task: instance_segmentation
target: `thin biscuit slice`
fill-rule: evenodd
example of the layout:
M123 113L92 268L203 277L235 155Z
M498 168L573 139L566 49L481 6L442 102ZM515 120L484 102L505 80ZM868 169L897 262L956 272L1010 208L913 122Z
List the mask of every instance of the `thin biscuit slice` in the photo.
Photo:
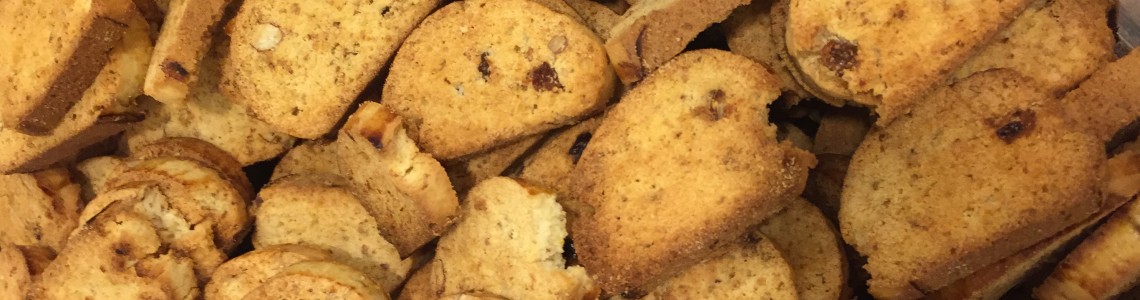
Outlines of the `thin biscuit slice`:
M191 299L200 295L190 259L166 251L160 235L147 218L131 211L121 211L115 213L103 214L81 230L63 250L52 264L50 264L30 290L31 299Z
M406 257L421 246L445 231L458 214L458 199L444 168L429 154L420 152L419 148L408 136L403 119L382 105L372 102L364 102L349 119L339 134L336 148L339 164L351 182L363 192L362 204L378 223L380 232L397 247L402 257Z
M137 96L141 95L142 83L147 62L150 57L152 45L145 20L136 15L129 19L127 30L120 42L111 52L109 61L102 69L91 86L85 90L82 99L69 110L59 125L46 136L26 135L6 126L0 127L0 144L7 145L0 148L0 173L29 172L45 169L60 161L76 155L86 146L91 145L122 131L142 117L131 109L129 104ZM1 65L11 66L15 65L0 62ZM26 14L38 18L42 15ZM12 42L18 45L26 44L22 42ZM11 10L0 9L6 12Z
M501 177L496 177L481 182L470 191L464 203L464 217L448 234L440 238L435 259L424 270L431 272L427 292L439 291L431 297L437 297L472 292L486 293L508 299L595 299L598 291L584 269L578 266L567 267L562 255L564 242L567 234L565 216L553 193L517 180Z
M789 62L779 54L787 50L779 48L785 44L775 40L784 38L782 32L777 33L773 30L774 22L771 11L778 1L770 0L761 0L738 8L724 21L724 32L729 49L734 53L747 57L765 65L779 77L781 84L781 89L785 92L790 105L812 96L804 88L800 86L791 73Z
M165 19L155 45L155 49L149 65L144 85L145 94L163 103L180 106L185 103L191 86L198 80L199 64L207 54L213 39L214 27L221 19L230 0L176 0L166 12Z
M734 9L750 2L745 0L721 0L707 1L685 0L663 0L659 1L647 1L641 5L634 5L610 31L611 35L605 46L612 65L621 81L627 85L631 85L640 81L684 50L688 43L712 24L725 20Z
M121 158L110 156L99 156L82 161L75 166L76 171L80 174L82 185L82 198L84 202L89 202L97 196L111 190L107 185L109 180L113 178L126 169L126 162Z
M572 198L569 187L570 177L582 154L591 140L593 133L602 122L602 117L595 117L558 132L551 137L533 154L524 160L521 171L516 175L512 175L537 185L551 188L559 196L558 200L566 212L569 224L585 209L581 203Z
M335 299L386 300L390 297L379 285L362 272L349 266L329 261L307 261L294 264L283 269L275 276L267 280L258 288L242 299L256 300Z
M0 89L5 91L1 120L5 128L32 135L49 135L64 120L68 113L84 96L85 90L99 82L97 78L103 69L113 61L111 50L118 47L127 30L127 24L137 13L129 0L70 0L66 1L6 1L0 4L0 19L6 20L0 27L0 43L7 47L0 59Z
M768 106L780 93L778 79L762 66L744 57L717 50L698 50L683 54L661 68L632 90L606 114L570 177L570 197L584 205L584 211L571 224L579 260L609 293L621 293L673 275L711 255L717 247L743 235L747 229L773 214L802 192L808 169L816 163L813 156L786 143L776 142L776 128L767 121Z
M977 74L968 79L937 91L914 107L912 113L886 126L873 128L852 159L845 181L838 220L845 240L869 260L865 268L871 274L870 291L875 297L910 299L932 292L1049 237L1087 218L1100 209L1105 201L1099 194L1106 158L1103 144L1074 125L1059 103L1031 80L1009 70L996 70Z
M330 141L324 140L308 140L301 143L290 150L284 155L275 167L271 176L271 180L275 180L289 175L304 174L324 174L344 175L339 166L338 159L336 155L336 145Z
M829 0L821 1L791 0L788 11L786 38L788 51L807 84L819 88L823 98L850 99L858 103L875 107L879 124L888 124L905 113L926 94L943 83L961 65L1025 10L1031 0L992 1L976 0L948 2L933 6L927 1L906 0L868 1Z
M79 196L79 186L71 182L68 170L64 168L57 168L29 174L0 175L0 204L0 228L0 240L22 246L45 246L56 251L62 249L67 241L71 231L77 227L76 222L83 205Z
M798 277L794 276L794 269L786 259L787 251L782 251L768 238L756 233L751 233L746 240L726 248L727 253L692 266L649 292L643 299L649 300L662 299L768 299L777 300L812 299L831 299L829 298L812 298L797 294Z
M611 9L603 4L592 0L565 0L566 3L576 11L578 15L582 17L584 24L591 28L602 40L608 39L610 35L610 31L613 27L620 19L620 15L616 13ZM613 0L616 2L621 2L621 0Z
M258 196L261 203L255 208L256 231L253 236L254 248L285 244L299 244L331 251L335 257L364 271L387 291L394 289L403 281L411 266L402 262L396 248L383 237L377 229L376 221L360 203L360 198L342 178L332 175L294 175L277 180L261 190Z
M1076 0L1042 1L1033 1L1023 13L952 75L954 80L960 80L980 71L1001 68L1013 69L1024 75L1039 81L1047 90L1059 95L1069 91L1095 71L1114 59L1114 43L1113 30L1108 26L1107 13L1113 2L1105 0Z
M276 157L294 144L295 139L287 134L276 131L268 124L249 115L244 105L229 100L219 92L220 73L222 57L220 57L226 42L220 38L215 43L214 50L201 61L195 82L191 83L188 95L182 103L166 104L153 101L142 101L139 106L148 115L145 120L125 132L122 138L123 148L131 152L146 145L167 137L187 137L200 139L211 143L224 150L234 157L242 165L248 165Z
M541 135L536 135L483 153L474 155L466 160L446 167L450 179L458 195L463 195L475 185L484 180L502 175L516 160L525 154L545 137Z
M452 3L432 14L409 37L395 57L383 91L382 102L407 120L409 134L425 151L444 161L452 161L574 122L600 110L610 98L614 90L613 71L608 67L602 43L592 31L572 18L526 0L473 0Z
M383 0L355 0L336 2L289 0L248 0L243 3L236 15L225 28L231 39L227 55L228 59L222 68L221 91L232 101L247 106L251 114L264 121L277 130L297 137L310 139L317 138L331 130L346 112L353 101L373 78L413 28L439 4L440 0L405 1Z
M21 299L26 299L27 293L32 281L32 277L28 263L25 259L24 255L16 245L4 241L0 238L0 299L8 299L12 300Z
M801 299L843 299L847 281L847 264L843 246L840 241L839 232L817 207L802 198L798 198L790 203L785 209L764 221L758 228L758 232L772 242L780 251L792 270L796 293Z
M257 249L228 261L216 270L211 281L205 286L204 295L206 299L215 300L240 300L287 267L297 263L309 261L330 261L334 259L330 252L302 245L284 244Z
M1104 141L1108 141L1122 128L1136 120L1140 115L1140 86L1134 78L1140 78L1140 50L1134 50L1128 54L1096 71L1076 89L1065 95L1062 101L1066 105L1066 109L1074 113L1078 120L1077 124L1084 127L1095 136Z
M228 181L240 194L243 199L253 199L253 187L242 168L243 166L236 158L224 150L206 141L193 138L172 137L161 139L134 149L131 154L131 158L137 160L145 160L153 158L174 158L192 161L214 169Z
M1140 280L1140 257L1136 245L1140 245L1140 231L1136 224L1140 223L1140 204L1134 200L1115 213L1065 258L1049 276L1042 285L1034 289L1033 295L1035 299L1111 299L1137 285Z

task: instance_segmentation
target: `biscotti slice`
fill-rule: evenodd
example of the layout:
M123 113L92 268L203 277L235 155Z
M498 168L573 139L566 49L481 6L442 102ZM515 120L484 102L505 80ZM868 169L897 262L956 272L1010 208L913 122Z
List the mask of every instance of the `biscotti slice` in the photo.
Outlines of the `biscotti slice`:
M781 88L786 94L786 98L791 105L811 96L805 89L800 86L791 73L789 62L779 54L787 50L779 47L785 45L782 41L777 43L776 39L784 39L782 32L773 31L774 21L771 13L774 5L781 1L767 0L762 0L737 8L723 23L724 33L729 49L734 53L750 58L766 66L780 78Z
M502 175L517 159L525 154L545 137L541 135L536 135L483 153L472 156L466 160L446 167L450 179L458 195L463 195L477 183L490 178Z
M782 254L792 271L796 294L803 299L843 299L847 288L847 262L838 231L819 209L804 199L796 198L785 209L764 221L758 228L758 233L770 240Z
M570 177L569 188L571 198L583 204L583 212L573 220L571 229L579 259L607 292L618 293L664 279L706 258L719 246L743 235L747 229L773 214L802 192L808 169L816 163L813 155L776 140L776 128L767 121L768 106L780 93L778 79L762 66L745 57L718 50L699 50L682 54L659 69L627 94L609 111L591 139Z
M972 55L1018 16L1032 0L991 1L973 0L948 2L936 5L920 0L809 0L790 0L787 20L786 43L792 61L810 85L817 87L823 98L850 99L858 103L875 107L879 124L887 124L907 113L918 100L929 101L923 96L940 85Z
M232 101L247 106L251 114L264 121L276 130L301 138L314 139L330 131L409 33L441 1L437 0L402 1L386 0L353 0L335 3L292 0L250 0L244 2L226 29L231 41L227 54L229 60L222 67L221 91Z
M570 196L569 182L572 171L577 164L583 152L588 145L596 129L601 123L603 117L599 116L587 120L558 132L547 139L543 145L523 162L521 170L516 174L507 174L535 184L550 188L559 196L558 201L566 212L569 225L585 208L582 204Z
M953 74L953 79L959 80L979 71L1001 68L1013 69L1028 77L1038 80L1044 88L1059 95L1069 91L1095 71L1114 58L1114 40L1112 28L1108 27L1107 12L1114 2L1105 0L1074 0L1044 1L1038 0L1033 3L1005 29Z
M871 294L878 298L913 299L936 290L1047 238L1087 218L1102 207L1101 185L1106 157L1103 144L1074 124L1056 100L1032 80L1010 70L995 70L976 74L965 80L936 91L915 106L911 113L886 126L873 128L852 159L842 194L839 221L844 240L869 260L865 268L872 277L869 283Z
M712 24L725 20L734 9L750 2L746 0L718 0L708 1L686 0L661 0L659 1L647 1L639 5L632 6L611 29L611 34L605 45L611 63L621 81L627 85L631 85L640 81L671 59L682 52L690 41Z
M620 19L620 15L601 3L591 0L565 0L566 4L573 8L583 20L584 24L591 28L602 40L608 39L610 35L610 31L613 27ZM613 0L616 2L621 2L621 0Z
M1062 101L1078 120L1077 124L1084 127L1095 136L1106 142L1120 130L1140 117L1140 85L1134 78L1140 78L1140 50L1133 50L1128 54L1096 71L1076 89L1065 95Z
M1049 276L1042 285L1034 289L1033 295L1035 299L1111 299L1137 285L1140 280L1140 254L1137 250L1140 243L1140 230L1136 226L1140 221L1140 204L1134 200L1116 212L1088 238L1075 248L1057 267Z
M376 221L360 203L361 199L343 179L333 175L294 175L277 180L261 190L258 196L260 203L255 209L256 230L253 235L253 246L259 248L284 244L299 244L331 251L334 257L358 267L383 286L385 291L392 291L403 281L411 265L402 263L396 248L383 237L377 229Z
M3 112L0 117L5 128L26 134L41 136L50 134L64 120L69 110L83 98L86 90L93 85L99 84L97 78L106 65L113 61L112 49L122 47L121 41L132 18L138 15L130 0L65 0L61 1L6 1L0 5L0 19L6 20L0 27L0 42L6 48L0 56L0 89L4 91Z
M0 299L8 299L13 300L22 299L26 299L28 289L32 281L32 276L27 262L23 254L17 246L0 239L0 276Z
M455 160L574 122L600 110L614 92L613 71L609 68L601 41L591 30L572 18L526 0L475 0L452 3L432 14L409 37L395 57L383 90L382 102L407 120L409 135L428 153L443 161Z
M787 251L780 250L769 238L757 233L747 235L746 240L727 247L726 253L693 266L655 288L642 298L647 300L664 299L770 299L774 300L815 299L832 299L830 298L813 298L798 294L795 271L786 259ZM821 296L815 293L811 296Z
M142 93L142 82L145 75L146 63L150 57L152 45L145 20L136 14L129 20L127 29L119 43L111 52L109 61L102 69L93 84L85 90L81 100L68 111L63 120L48 136L25 135L7 125L0 126L0 144L7 145L0 148L0 173L30 172L47 168L57 162L77 154L83 147L93 144L122 131L131 123L141 120L141 115L125 109L134 98ZM21 41L9 44L22 45L27 44ZM1 62L4 66L18 66ZM41 15L29 14L39 19Z
M63 249L72 230L76 228L76 221L83 206L79 195L80 187L72 182L67 168L55 168L31 174L0 175L0 216L5 216L0 219L0 240L22 246L45 246L56 251Z
M271 180L275 180L289 175L300 174L318 174L322 173L340 175L345 174L340 170L338 159L336 155L336 146L333 142L326 140L306 140L293 148L283 156L275 167L271 176Z
M220 56L226 41L216 41L215 50L202 60L196 75L198 79L190 84L189 93L182 103L161 103L153 101L143 101L139 106L147 115L146 120L126 131L123 136L124 148L131 152L140 147L166 137L190 137L210 142L236 158L241 165L248 165L276 157L287 150L296 140L287 134L276 131L268 124L247 114L245 106L231 101L221 94L218 88L222 58Z
M257 249L228 261L216 270L211 281L205 286L204 293L205 299L212 300L240 300L287 267L297 263L309 261L329 261L334 260L330 252L306 246L291 244L284 244Z
M122 171L126 169L126 163L123 159L112 156L100 156L85 160L76 164L75 168L81 177L82 187L82 198L84 202L90 201L100 194L110 191L107 182L112 178L116 176Z
M253 199L253 187L242 168L242 164L224 150L206 141L190 138L173 137L160 139L151 143L137 147L131 154L131 159L138 160L145 160L153 158L174 158L196 162L217 171L232 187L238 191L242 199Z
M463 217L452 230L440 238L435 258L423 271L434 272L427 290L440 292L431 297L438 297L476 291L508 299L595 299L599 293L584 268L577 266L568 267L562 255L564 243L567 234L565 214L556 200L556 195L542 188L504 177L496 177L481 182L470 191L464 203Z
M148 67L144 90L147 95L165 104L181 106L185 102L191 86L198 80L199 64L207 54L213 39L214 27L221 19L230 0L174 0L168 9L159 35L155 44L155 50Z
M30 299L193 299L200 295L190 259L167 251L159 234L147 218L131 211L122 211L101 215L73 238L56 259L41 275L39 279L30 289Z
M403 119L382 105L372 102L364 102L349 119L338 135L336 150L340 167L347 177L363 194L362 203L367 210L378 222L380 233L398 249L401 257L406 257L423 245L445 231L458 214L458 198L442 165L427 153L422 153L416 143L410 138Z
M283 269L275 276L267 280L258 288L247 295L244 299L256 300L345 299L376 300L386 300L390 297L379 285L362 272L349 266L329 261L307 261L294 264Z

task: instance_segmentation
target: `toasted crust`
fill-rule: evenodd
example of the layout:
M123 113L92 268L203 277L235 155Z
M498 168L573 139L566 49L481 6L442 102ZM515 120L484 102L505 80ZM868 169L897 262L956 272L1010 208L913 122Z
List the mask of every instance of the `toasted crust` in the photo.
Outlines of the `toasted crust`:
M800 100L812 96L800 86L791 73L790 64L780 53L786 51L783 41L775 41L784 38L783 32L776 32L772 29L775 25L771 13L773 6L780 1L768 0L756 1L736 9L723 23L724 32L729 48L732 52L752 59L764 65L774 72L779 77L781 84L781 89L787 93L786 97L790 104L797 104ZM783 1L786 6L787 1Z
M728 17L732 10L750 2L745 0L724 0L706 1L684 0L664 0L660 1L649 1L634 6L621 16L621 20L611 28L611 36L606 42L605 47L612 65L621 81L628 86L640 81L685 49L686 45L707 27Z
M785 258L788 252L783 252L768 238L758 234L751 234L746 241L727 247L726 253L693 266L649 292L643 299L770 299L774 300L785 299L832 299L830 298L812 298L797 294L798 283L793 268Z
M1031 0L993 1L961 1L945 4L939 9L930 9L930 3L923 1L902 0L888 1L850 1L842 0L820 1L790 0L786 37L788 51L809 85L819 88L826 98L851 99L858 103L874 106L881 124L888 124L909 111L912 105L931 90L944 82L956 69L1026 8Z
M331 299L387 300L389 295L363 273L349 266L329 261L306 261L297 263L282 269L279 274L265 281L263 285L250 293L244 299L258 300Z
M127 30L118 46L111 50L110 61L102 68L91 87L85 90L82 99L74 105L50 135L42 136L34 136L23 134L6 125L0 132L0 144L10 146L0 148L0 173L9 174L15 172L30 172L48 168L53 164L76 154L82 148L102 140L124 130L128 124L138 120L140 116L127 110L115 109L124 107L140 94L146 63L150 56L152 45L147 33L147 25L140 15L134 14L129 20Z
M184 104L191 87L198 78L199 63L207 53L213 39L214 27L220 20L230 0L182 0L174 2L167 12L148 67L144 88L146 94L163 103L174 105Z
M360 203L360 198L343 178L332 175L296 175L280 179L261 190L258 196L260 203L255 209L256 229L253 236L254 248L285 244L299 244L330 251L337 259L347 262L364 271L374 280L382 285L386 291L392 291L402 282L411 266L402 262L396 248L382 237L377 229L376 221Z
M0 240L22 246L45 246L57 251L63 248L71 231L76 228L76 221L83 204L79 196L79 186L71 182L68 170L61 168L42 171L34 174L0 175L0 215L6 216L0 219Z
M1134 78L1140 78L1140 50L1134 50L1118 60L1107 65L1094 73L1075 90L1066 95L1062 100L1066 105L1066 109L1075 113L1078 120L1077 124L1086 127L1088 131L1101 140L1107 141L1119 130L1140 117L1140 101L1136 100L1140 92L1140 86Z
M0 44L11 45L0 60L5 67L0 70L0 82L6 83L0 88L6 92L2 117L4 127L31 135L49 135L62 122L68 111L82 99L87 88L98 83L97 77L112 58L111 50L119 46L132 17L137 14L130 0L74 0L70 1L9 1L0 6L0 18L7 20L0 29Z
M525 154L545 137L541 135L536 135L496 148L484 153L474 155L464 161L450 165L446 167L450 180L453 184L457 193L461 197L471 188L479 182L494 177L502 175L516 160Z
M952 86L934 92L908 115L885 127L872 129L852 160L843 191L839 219L844 239L869 260L865 268L871 274L870 291L875 297L907 299L920 297L1030 246L1088 217L1101 208L1104 201L1101 194L1105 158L1103 144L1076 127L1056 101L1031 80L1012 71L1000 70L977 74Z
M227 152L208 142L193 138L185 138L173 137L158 140L152 143L140 146L132 151L131 158L137 160L143 160L166 157L187 160L199 163L216 171L225 178L230 185L240 193L242 199L253 199L253 187L242 168L242 164Z
M770 240L783 255L790 268L796 293L800 299L842 299L847 288L847 262L838 231L816 206L801 198L794 200L783 210L764 221L758 228L758 233Z
M572 18L526 0L470 0L450 4L432 14L409 37L395 57L383 91L382 102L407 120L409 135L428 153L443 161L452 161L574 122L600 110L610 98L614 90L613 71L607 65L602 42L591 30Z
M422 152L409 137L404 127L403 119L383 106L374 102L364 102L354 113L340 132L336 143L340 166L352 183L362 191L362 204L377 221L381 234L395 245L403 258L446 230L458 213L458 199L445 170L431 155Z
M251 114L264 121L277 130L298 137L310 139L317 138L331 130L346 112L352 102L395 51L409 33L440 1L436 0L408 1L378 0L355 0L338 3L291 0L247 0L226 28L231 40L227 63L223 65L221 89L227 97L248 107ZM278 101L278 99L295 99L291 101ZM305 25L318 23L322 26Z
M716 247L744 234L746 230L777 211L802 191L808 170L816 161L809 153L776 141L776 128L767 122L767 105L780 94L777 79L760 65L744 57L717 50L700 50L683 54L661 68L636 87L608 112L570 177L571 197L585 205L586 211L574 220L572 230L579 259L608 293L617 293L642 286L676 273L710 255ZM631 214L638 211L655 211L651 215Z
M319 174L323 173L327 174L344 175L339 166L339 162L336 153L336 146L333 142L326 140L309 140L299 144L287 152L281 159L275 167L271 176L271 180L275 180L289 175L302 174Z
M205 287L204 295L206 299L215 300L241 300L248 294L264 284L268 280L278 274L287 267L297 263L308 261L330 261L334 259L330 252L306 246L285 244L271 246L255 250L233 259L220 266L214 274L213 278Z

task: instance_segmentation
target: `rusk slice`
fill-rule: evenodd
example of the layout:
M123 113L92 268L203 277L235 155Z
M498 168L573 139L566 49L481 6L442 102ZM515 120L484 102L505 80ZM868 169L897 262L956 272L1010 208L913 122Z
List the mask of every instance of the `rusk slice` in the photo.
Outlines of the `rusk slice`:
M759 299L782 300L808 299L831 299L829 298L812 298L797 295L797 284L793 269L785 258L787 254L783 254L769 238L757 233L751 233L746 239L726 248L726 253L695 265L651 291L643 299L649 300L664 299Z
M783 41L784 33L773 28L784 28L784 26L776 26L772 11L777 2L781 2L786 6L787 1L760 0L736 9L724 23L724 33L730 50L734 53L747 57L765 65L779 77L781 84L781 89L786 92L791 105L811 96L797 81L791 72L791 67L786 55L780 56L787 52Z
M1140 279L1140 254L1137 250L1140 243L1140 229L1136 228L1140 220L1140 202L1133 201L1115 213L1065 258L1049 276L1042 285L1034 289L1034 298L1047 300L1060 299L1110 299L1136 286Z
M349 266L330 261L307 261L294 264L283 269L275 276L267 280L258 288L242 299L257 300L299 300L306 299L319 300L323 299L368 300L389 300L388 295L379 285L359 270Z
M338 159L336 155L336 146L333 142L325 140L308 140L297 145L284 155L275 167L271 176L271 180L275 180L289 175L302 174L319 174L323 173L327 174L344 175L339 166Z
M804 199L796 198L785 209L764 221L758 228L758 233L770 240L782 254L792 271L796 293L800 299L844 299L847 282L847 261L838 231L819 209Z
M468 190L481 181L502 175L515 161L538 143L544 139L544 135L537 135L472 156L466 160L446 167L450 179L454 186L457 193L462 197Z
M43 246L56 251L61 250L66 243L71 231L77 227L76 221L84 204L80 198L80 187L72 182L68 170L64 168L55 168L31 174L0 175L0 217L0 240L20 246Z
M1092 134L1103 141L1108 141L1120 130L1140 117L1140 83L1135 79L1140 77L1140 50L1134 50L1128 54L1096 71L1076 89L1066 94L1062 101L1065 105L1067 110L1073 113L1078 120L1077 124L1084 127Z
M215 32L215 26L221 19L230 0L174 0L168 9L149 64L144 89L146 94L165 104L178 105L184 104L191 87L198 78L199 63L208 52Z
M214 300L241 300L248 294L263 285L266 281L280 273L284 269L294 264L307 261L329 261L334 260L330 252L311 247L293 244L286 244L261 248L245 254L228 261L217 269L210 283L206 285L204 291L205 299Z

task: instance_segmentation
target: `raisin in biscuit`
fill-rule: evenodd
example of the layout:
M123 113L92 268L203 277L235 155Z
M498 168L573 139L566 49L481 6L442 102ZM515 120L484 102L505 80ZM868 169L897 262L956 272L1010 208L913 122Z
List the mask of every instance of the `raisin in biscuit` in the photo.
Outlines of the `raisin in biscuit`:
M796 198L785 209L764 221L758 228L757 232L765 237L779 249L792 271L796 294L803 299L844 299L847 280L847 262L838 231L819 209L804 199Z
M134 98L142 93L142 82L145 75L146 64L150 57L152 45L148 35L146 21L136 14L128 20L126 32L111 52L109 60L91 85L83 93L82 99L69 110L61 122L49 135L37 136L23 134L7 125L0 127L0 144L8 145L0 148L0 173L31 172L47 168L55 163L75 155L84 147L93 144L122 131L130 124L139 120L142 116L128 109Z
M785 258L788 254L780 249L768 238L753 232L743 241L727 247L725 254L707 260L691 267L652 290L643 299L752 299L831 299L829 298L811 298L797 293L797 283L793 268Z
M258 300L331 299L388 300L388 294L375 282L359 270L350 266L330 261L306 261L294 264L284 268L275 276L267 280L258 288L247 295L244 299Z
M574 122L601 109L614 92L613 71L608 66L602 43L592 31L572 18L525 0L490 1L475 0L452 3L432 14L409 37L395 58L384 88L382 102L407 120L409 135L428 153L443 161L455 160Z
M1062 101L1066 105L1066 109L1074 113L1078 119L1077 123L1098 138L1106 142L1120 130L1140 116L1140 86L1134 78L1140 78L1140 51L1134 50L1128 54L1096 71L1076 89L1065 95Z
M0 175L0 215L6 216L0 219L0 240L20 246L44 246L56 251L62 249L66 243L71 231L77 227L76 221L83 206L78 185L73 183L67 168L55 168L31 174Z
M301 138L317 138L331 130L408 34L441 1L435 0L401 1L385 0L354 0L335 3L291 0L250 0L244 2L234 18L225 28L231 39L227 54L228 60L222 67L221 91L229 98L248 107L251 114L264 121L276 130Z
M284 244L300 244L330 251L334 257L358 267L383 286L386 291L394 290L406 276L410 265L403 263L395 247L380 234L376 221L361 204L360 198L346 180L334 175L295 175L278 179L263 189L258 195L260 202L255 209L256 230L253 235L253 246L259 248Z
M633 5L611 29L611 35L606 42L606 48L612 65L621 81L627 85L631 85L640 81L659 67L683 51L689 42L693 40L699 33L712 24L726 19L733 9L751 2L746 0L722 0L706 1L684 0L663 0L659 1L647 1L640 5Z
M98 83L97 78L104 66L112 63L112 49L122 47L120 42L132 18L138 15L130 0L70 0L66 1L6 1L0 5L0 19L6 20L0 27L0 43L7 46L0 59L0 90L4 91L3 112L0 117L5 128L32 135L49 135L65 118L71 108L84 98L85 90Z
M395 245L402 257L407 257L417 249L445 231L458 214L458 198L442 165L429 154L421 152L418 146L409 137L403 118L376 102L364 102L349 119L338 135L336 150L339 164L349 180L362 192L362 204L377 221L381 234Z
M1062 260L1041 286L1034 289L1033 293L1034 299L1110 299L1136 286L1140 279L1140 253L1137 253L1135 245L1140 244L1140 231L1136 225L1140 220L1140 204L1134 200L1113 214L1110 218Z
M330 261L334 259L330 252L307 246L292 244L283 244L256 249L233 259L220 266L215 272L212 280L204 287L204 295L206 299L215 300L240 300L287 267L297 263L309 261Z
M324 140L307 140L297 145L284 155L275 167L270 180L275 180L289 175L300 174L317 174L324 173L329 174L344 175L339 166L335 145L332 141Z
M789 63L779 53L787 51L779 46L783 46L783 41L777 43L777 39L783 40L784 35L773 30L775 26L771 13L773 7L779 1L769 0L754 2L736 9L723 23L724 33L730 50L734 53L747 57L765 65L779 77L781 84L781 89L785 92L790 104L794 104L805 98L812 96L800 86L791 73Z
M489 178L502 175L516 160L525 154L545 137L541 135L536 135L524 139L471 157L467 160L445 167L458 195L463 195L472 187L478 183Z
M952 75L953 79L960 80L976 72L999 68L1010 68L1041 82L1044 88L1057 94L1069 91L1095 71L1114 58L1114 39L1112 29L1108 27L1107 11L1114 4L1106 0L1063 0L1059 1L1035 1L1018 17Z
M570 177L570 197L584 205L584 211L572 223L573 236L579 259L607 292L616 293L640 287L675 274L707 257L720 245L726 244L780 209L803 190L808 169L816 163L813 156L786 143L776 143L776 127L768 123L768 106L780 93L778 79L762 66L744 57L717 50L698 50L680 55L637 86L606 114Z
M818 1L790 0L786 37L788 51L805 80L824 94L822 98L849 99L864 105L874 106L881 124L887 124L905 113L929 91L943 83L956 69L1022 12L1031 0L995 1L959 1L934 4L924 1L902 0L878 1L856 1L838 0Z
M839 214L840 227L845 240L869 260L865 268L872 277L869 283L871 295L881 298L913 299L941 288L984 267L1041 241L1087 218L1102 207L1101 184L1106 157L1103 143L1081 130L1051 96L1034 81L1010 70L995 70L976 74L965 80L938 90L916 105L910 114L886 126L873 128L852 159L844 186Z

